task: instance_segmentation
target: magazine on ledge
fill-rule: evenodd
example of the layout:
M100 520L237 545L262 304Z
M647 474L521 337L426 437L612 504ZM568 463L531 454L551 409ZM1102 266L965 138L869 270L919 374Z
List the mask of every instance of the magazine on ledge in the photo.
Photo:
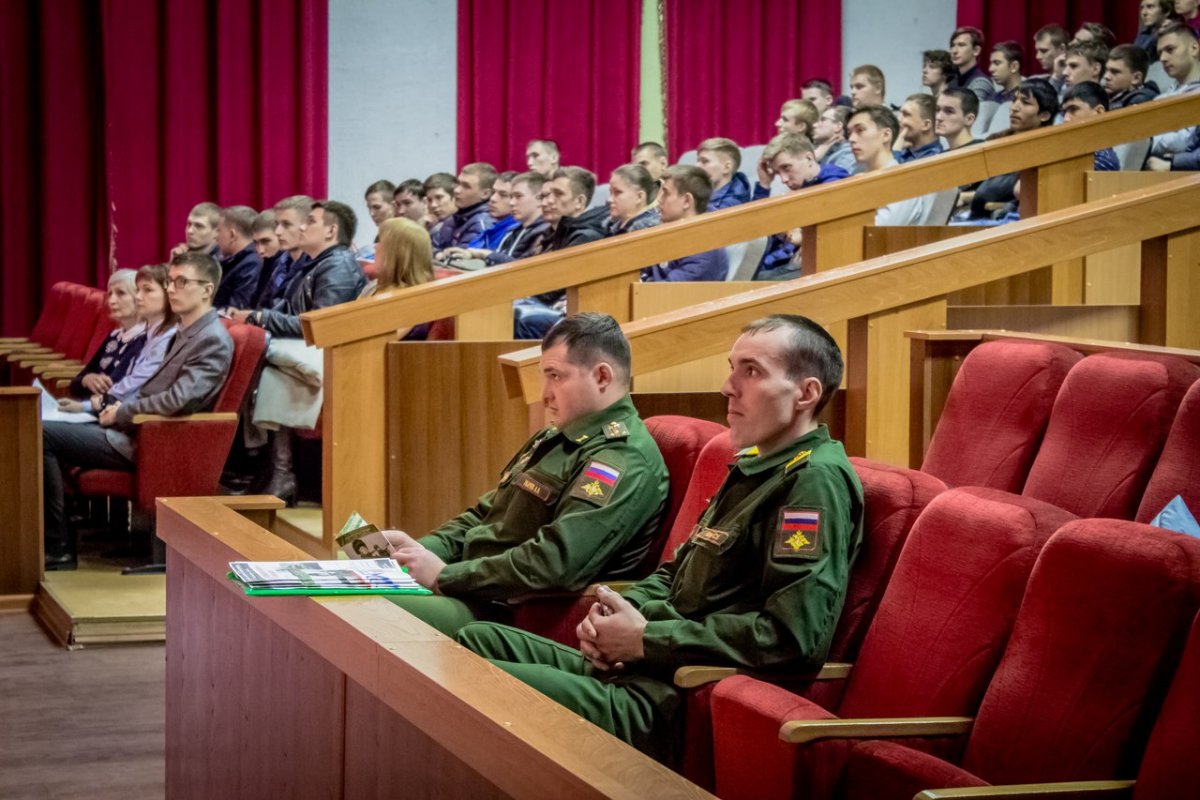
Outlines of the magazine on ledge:
M433 594L421 586L391 558L355 560L262 562L230 562L230 578L241 585L248 595L333 595L360 594Z

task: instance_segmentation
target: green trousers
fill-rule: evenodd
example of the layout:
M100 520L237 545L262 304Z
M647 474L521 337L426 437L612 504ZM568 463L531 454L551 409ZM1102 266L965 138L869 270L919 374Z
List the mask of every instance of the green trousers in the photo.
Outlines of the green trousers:
M455 638L462 644L502 669L603 729L663 763L671 764L676 748L678 711L682 700L680 693L672 684L636 673L609 674L595 669L580 651L528 632L500 624L481 622L463 626Z
M467 602L459 599L442 595L384 595L392 602L446 635L452 637L466 624L482 620L495 619L496 615L486 606Z

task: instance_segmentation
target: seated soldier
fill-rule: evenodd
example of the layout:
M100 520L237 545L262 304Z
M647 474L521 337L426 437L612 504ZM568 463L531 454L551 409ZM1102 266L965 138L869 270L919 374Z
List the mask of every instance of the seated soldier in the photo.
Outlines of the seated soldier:
M732 207L747 202L751 195L749 180L739 170L741 162L741 151L737 144L728 138L714 137L702 141L697 150L697 165L707 174L713 189L706 209L714 211Z
M1064 95L1061 108L1064 123L1076 122L1094 118L1104 114L1108 109L1108 95L1098 82L1088 81L1071 86ZM1094 171L1118 171L1122 167L1113 148L1107 147L1094 153Z
M1130 45L1120 45L1110 50L1104 73L1104 88L1108 92L1110 109L1116 110L1153 100L1159 93L1157 86L1152 83L1147 85L1145 80L1150 64L1150 57L1141 48Z
M972 128L978 113L979 103L978 96L966 89L947 89L937 99L937 108L935 116L935 133L946 141L950 151L967 145L979 143L983 140L975 138L972 132Z
M996 89L989 99L999 103L1011 102L1016 89L1024 79L1021 73L1024 57L1024 50L1016 41L1004 41L993 46L989 61L989 73Z
M449 173L439 172L428 177L423 184L425 192L424 198L427 214L431 220L429 230L435 251L441 249L438 244L443 236L448 237L448 233L441 233L450 223L451 218L457 210L454 199L455 177Z
M193 207L187 218L185 228L185 241L172 248L167 259L183 252L205 252L219 260L220 252L216 242L216 228L220 219L221 207L211 202L202 202Z
M392 200L395 217L404 217L423 225L428 230L430 226L430 220L425 201L425 190L423 181L415 179L407 179L399 184L394 191Z
M851 112L849 108L842 106L832 106L821 112L820 118L814 128L813 142L817 159L822 166L828 165L837 166L851 175L858 166L852 151L845 137L845 124Z
M899 122L890 109L882 106L869 106L856 109L847 123L850 144L861 167L860 173L872 172L898 166L891 147L899 131ZM929 195L897 201L878 209L875 220L876 226L899 226L920 224L928 209Z
M441 260L439 252L452 247L467 247L478 237L493 226L496 221L489 212L489 201L494 189L497 172L491 164L479 162L465 165L455 180L453 191L455 212L430 234L436 260Z
M1171 24L1160 30L1159 41L1160 61L1169 77L1176 81L1176 86L1158 96L1163 99L1184 94L1200 92L1200 46L1195 32L1187 25ZM1169 171L1175 155L1186 151L1198 125L1176 131L1157 135L1153 139L1150 158L1147 163L1148 168L1155 171Z
M1089 81L1098 83L1102 77L1109 54L1108 48L1101 42L1092 41L1084 42L1075 41L1066 46L1063 75L1064 80L1063 87L1064 92L1074 85Z
M945 151L935 128L936 103L934 97L922 92L908 97L902 105L899 114L898 120L903 147L895 151L894 155L899 164L939 154Z
M631 162L644 167L655 181L659 181L669 165L667 151L662 145L656 142L642 142L632 152Z
M847 178L847 172L834 164L818 164L812 143L801 134L781 134L773 139L764 150L763 157L766 167L760 166L760 181L756 189L756 199L766 196L762 191L764 177L769 184L775 175L779 176L790 192ZM752 280L785 280L799 276L798 251L800 228L770 236L764 252ZM764 176L762 169L769 170Z
M964 88L974 92L981 101L991 99L994 91L991 80L983 73L978 64L984 41L983 33L978 28L963 26L954 30L950 38L949 49L954 71L949 77L948 88Z
M263 268L263 259L258 255L253 239L253 225L256 214L255 210L247 206L232 206L222 210L216 230L216 240L219 251L222 270L222 281L214 299L214 305L218 310L250 308L254 302Z
M659 569L621 594L603 586L586 619L577 626L580 650L507 626L490 623L469 624L456 635L459 642L603 729L669 765L677 760L684 696L670 681L675 669L693 663L784 674L814 671L823 664L845 599L849 573L862 542L864 501L861 485L842 447L815 418L836 390L843 370L840 350L826 331L805 317L778 314L746 326L730 353L731 374L724 385L732 443L743 450L686 543Z
M924 51L922 55L922 86L928 88L931 96L936 98L947 86L950 76L954 74L954 67L949 51L936 49Z
M526 150L527 167L529 171L541 173L547 180L551 180L560 167L561 154L557 143L548 139L533 139L528 144Z
M663 175L659 198L659 206L662 222L667 223L694 217L704 212L711 193L712 182L705 170L697 166L677 165L667 169ZM672 281L724 281L728 273L728 259L725 247L712 250L679 258L643 269L641 278L645 282Z
M43 428L43 460L45 559L47 568L73 568L75 561L75 542L64 515L63 473L72 467L93 468L127 471L133 469L136 443L133 416L140 414L175 416L205 411L214 402L232 362L233 343L211 303L221 279L220 265L206 252L183 252L172 257L168 277L168 299L171 311L179 317L174 343L157 370L131 397L105 405L100 411L98 424L47 422Z
M1044 79L1051 83L1056 91L1061 91L1063 86L1063 69L1065 61L1065 51L1070 34L1060 25L1054 23L1043 27L1036 32L1034 36L1035 55L1043 73L1032 77Z
M819 79L812 79L807 81L802 85L801 98L810 102L822 113L834 104L835 99L831 84L827 81Z
M885 104L886 84L885 77L882 71L875 65L867 64L856 67L851 73L850 84L850 98L854 109L869 105L881 105Z
M402 596L391 600L450 636L467 621L504 616L504 607L493 603L513 600L539 592L579 590L598 577L631 578L655 538L667 495L667 473L661 454L629 398L630 349L618 323L606 314L583 313L560 320L542 341L543 402L550 422L517 452L500 475L498 485L473 506L418 541L401 531L384 531L396 559L415 580L439 596Z

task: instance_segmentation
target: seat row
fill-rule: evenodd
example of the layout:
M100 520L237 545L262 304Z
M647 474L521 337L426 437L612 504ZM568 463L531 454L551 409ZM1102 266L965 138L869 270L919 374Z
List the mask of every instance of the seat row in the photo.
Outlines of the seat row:
M0 339L0 353L4 358L0 365L4 385L29 385L33 379L47 373L55 379L61 379L63 371L78 371L101 345L114 326L105 305L105 294L102 290L67 282L58 282L51 287L38 319L28 337ZM53 390L56 386L56 381L48 378L43 383Z

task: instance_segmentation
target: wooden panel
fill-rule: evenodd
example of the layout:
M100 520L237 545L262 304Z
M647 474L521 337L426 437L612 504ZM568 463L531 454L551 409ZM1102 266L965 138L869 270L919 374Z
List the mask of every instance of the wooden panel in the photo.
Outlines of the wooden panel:
M567 288L567 308L569 313L584 311L598 310L607 312L619 322L627 322L634 318L632 314L630 294L631 288L639 284L641 271L633 271L583 285Z
M1139 334L1139 307L1126 305L1108 306L1058 306L1037 305L1033 306L962 306L948 308L947 328L956 329L1000 329L1065 336L1120 341L1137 341Z
M968 340L939 340L926 336L910 338L910 387L909 410L910 418L908 467L919 469L926 453L934 430L942 412L951 386L963 359L979 341L979 336Z
M511 339L514 330L512 303L508 301L503 303L460 314L455 318L455 341L490 341Z
M688 416L712 421L726 426L727 399L717 392L677 393L651 393L633 392L630 397L643 420L652 416L670 414Z
M1140 248L1136 243L1088 256L1085 260L1085 296L1087 304L1136 304L1140 302ZM1111 197L1123 192L1153 187L1171 179L1178 174L1136 171L1117 171L1113 172L1088 172L1086 178L1086 199L1090 201Z
M504 464L528 437L530 425L525 404L508 397L495 359L513 346L513 342L444 342L410 343L395 342L388 345L387 433L388 445L388 523L419 536L457 514L494 485Z
M812 274L855 263L864 258L863 230L874 223L877 209L872 208L863 212L805 227L801 244L803 274Z
M1090 152L1073 158L1044 165L1034 170L1023 171L1021 178L1021 209L1023 215L1042 214L1078 205L1085 200L1085 173L1093 167L1094 156ZM1084 283L1083 258L1064 259L1051 265L1051 301L1058 305L1084 303Z
M42 436L40 417L40 391L29 387L0 388L0 519L4 519L4 531L0 538L0 597L11 595L21 596L7 604L26 607L37 589L43 569Z
M1197 306L1200 302L1200 229L1176 234L1145 242L1143 247L1141 281L1141 341L1171 347L1200 348L1200 326L1197 322Z
M333 536L352 512L358 511L365 519L381 520L386 514L386 438L385 421L380 412L381 398L386 397L384 344L395 336L393 332L387 334L325 350L325 403L322 423L323 549L331 554L336 550Z

